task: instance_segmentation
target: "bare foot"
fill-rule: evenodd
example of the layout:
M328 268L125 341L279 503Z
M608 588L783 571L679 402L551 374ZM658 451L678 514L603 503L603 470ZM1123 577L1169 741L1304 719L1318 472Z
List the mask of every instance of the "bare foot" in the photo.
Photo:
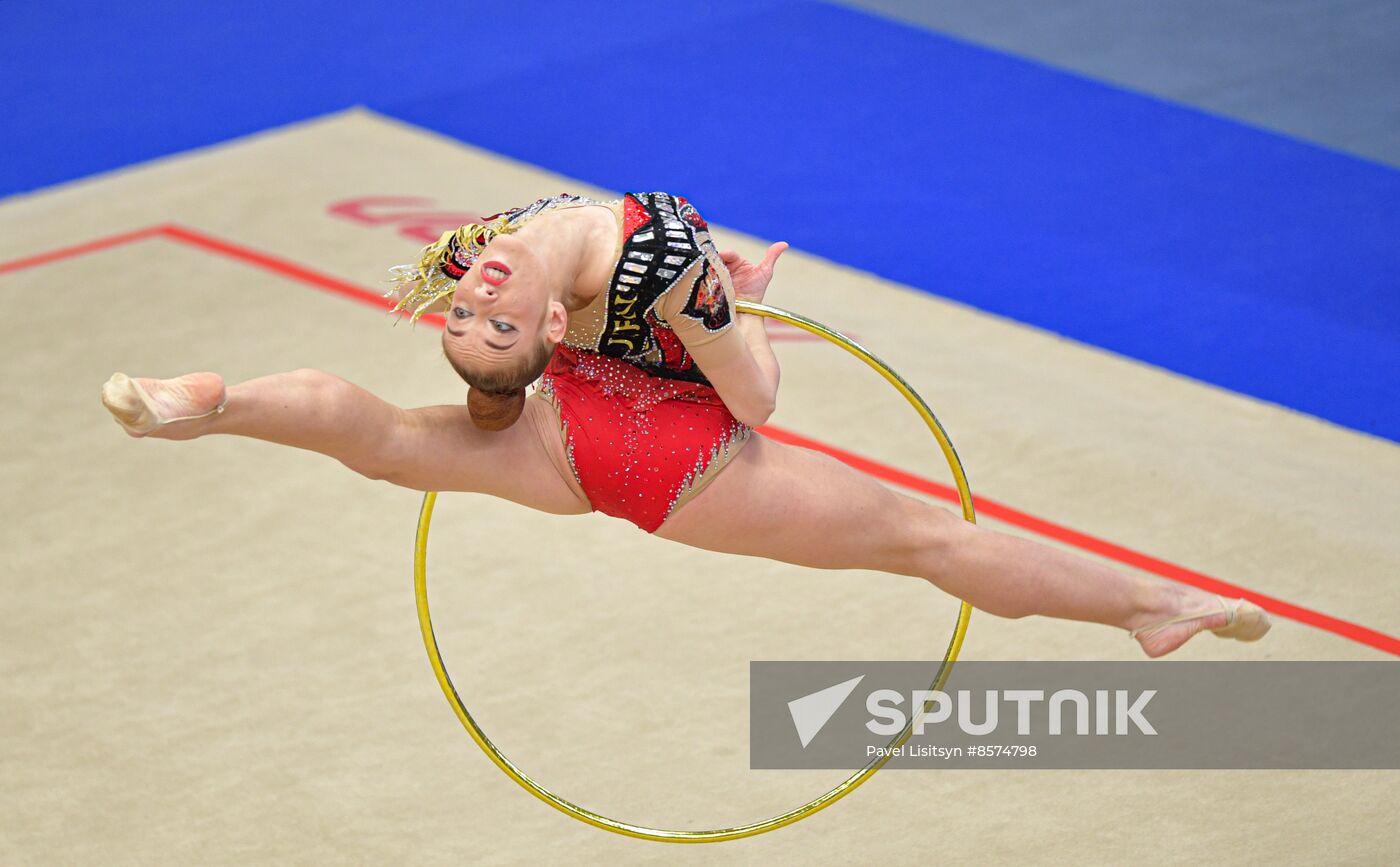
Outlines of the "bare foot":
M161 380L146 378L133 379L121 373L114 374L102 388L102 401L117 422L133 437L153 436L164 437L163 425L206 417L221 409L226 397L223 379L216 373L202 372L187 374L173 379Z
M1131 634L1149 657L1160 657L1175 650L1199 632L1209 629L1220 637L1232 638L1242 641L1257 641L1269 631L1271 624L1267 613L1256 605L1243 599L1226 600L1218 596L1209 596L1204 606L1198 600L1184 613L1155 625L1134 630Z

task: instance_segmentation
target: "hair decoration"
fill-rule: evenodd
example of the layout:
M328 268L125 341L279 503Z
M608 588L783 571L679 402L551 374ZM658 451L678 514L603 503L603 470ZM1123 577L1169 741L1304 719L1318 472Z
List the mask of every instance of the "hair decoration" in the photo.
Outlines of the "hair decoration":
M411 321L415 322L436 303L454 292L458 281L470 270L493 237L502 234L510 234L516 227L510 221L511 212L487 218L481 223L470 223L444 233L435 243L424 246L417 265L399 265L390 269L390 281L395 286L385 293L386 297L398 297L391 312L409 311Z

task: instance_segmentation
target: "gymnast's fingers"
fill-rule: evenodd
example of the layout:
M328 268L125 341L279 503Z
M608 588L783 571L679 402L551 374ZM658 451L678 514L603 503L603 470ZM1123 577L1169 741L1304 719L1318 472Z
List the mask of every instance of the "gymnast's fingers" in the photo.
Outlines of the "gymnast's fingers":
M775 242L768 250L759 267L763 269L771 272L781 254L789 248L788 242Z

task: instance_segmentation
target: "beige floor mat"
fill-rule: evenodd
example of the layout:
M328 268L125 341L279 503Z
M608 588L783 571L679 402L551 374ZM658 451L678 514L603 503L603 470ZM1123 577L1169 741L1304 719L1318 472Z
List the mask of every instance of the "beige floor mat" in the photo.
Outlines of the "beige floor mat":
M423 231L464 211L491 212L560 191L605 192L357 110L0 203L0 263L149 227L185 226L0 273L5 512L0 615L0 864L523 863L527 862L944 863L1376 863L1400 850L1394 772L889 772L812 821L753 840L693 850L625 840L571 822L516 789L475 750L436 690L419 642L411 595L410 548L419 495L362 479L323 457L229 438L186 444L128 441L98 405L98 387L114 369L157 377L210 368L233 380L306 365L330 370L405 406L462 399L429 326L409 329L336 289L377 286L387 266L412 259ZM916 581L869 573L820 573L683 549L604 516L548 517L479 496L444 496L435 528L433 586L439 633L457 682L489 729L522 765L567 796L634 821L678 826L723 825L785 810L833 783L836 773L747 770L747 664L751 659L924 658L941 651L957 605ZM856 334L921 390L951 431L979 495L1104 540L1386 634L1400 633L1400 448L891 284L795 250L784 261L768 300ZM780 341L784 383L776 425L933 480L948 480L931 439L893 391L839 351L811 341ZM975 615L964 656L977 659L1130 659L1136 648L1124 634L1099 627ZM1181 659L1389 659L1377 648L1285 618L1260 645L1198 639ZM753 256L763 244L720 228L723 238Z

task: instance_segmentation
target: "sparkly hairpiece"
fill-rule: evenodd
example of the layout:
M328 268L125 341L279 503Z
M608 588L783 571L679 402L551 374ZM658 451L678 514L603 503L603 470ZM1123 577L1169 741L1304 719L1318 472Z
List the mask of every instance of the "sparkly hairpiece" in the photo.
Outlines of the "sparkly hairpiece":
M411 321L416 322L437 301L452 294L458 282L475 263L486 245L497 235L511 233L516 227L509 224L509 212L489 218L483 223L470 223L443 234L438 241L423 248L417 265L401 265L390 268L390 280L395 286L384 295L389 298L401 293L391 312L411 311Z

